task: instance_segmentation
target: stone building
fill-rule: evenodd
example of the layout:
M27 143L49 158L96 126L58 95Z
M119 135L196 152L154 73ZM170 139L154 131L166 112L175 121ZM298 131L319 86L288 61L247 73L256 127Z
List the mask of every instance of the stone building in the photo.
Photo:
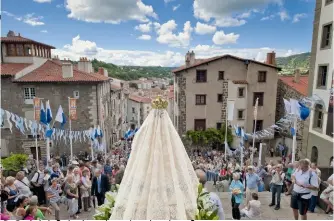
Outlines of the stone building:
M334 63L333 42L334 40L333 27L334 5L333 0L316 0L313 28L313 34L310 64L309 85L308 95L310 96L316 95L322 99L322 102L315 103L311 112L310 119L309 132L307 146L311 161L316 162L321 166L329 166L331 161L333 160L333 97L331 93L333 89L334 71Z
M254 125L254 119L253 115L256 98L259 98L259 104L256 130L258 131L269 127L275 123L275 115L276 99L272 99L276 94L279 68L276 65L274 52L268 54L266 63L245 59L230 55L219 56L207 59L195 59L195 52L187 52L185 60L185 65L173 70L174 76L174 89L175 93L174 106L174 123L180 135L184 134L189 130L197 130L209 128L220 128L226 122L226 108L227 100L235 100L234 117L231 125L238 125L244 128L246 132L252 133Z
M98 73L94 73L91 62L86 58L80 58L76 69L70 61L61 61L58 59L51 59L51 51L54 47L14 34L11 30L6 37L1 37L1 57L2 61L1 66L1 107L4 109L16 114L29 120L34 120L33 97L43 98L44 102L49 100L54 119L58 108L61 104L67 119L68 119L68 97L72 97L77 98L77 120L72 120L72 130L85 130L95 125L102 125L102 123L110 121L110 117L108 113L111 98L110 87L110 79L107 72L103 70ZM14 126L12 134L9 130L6 121L1 130L1 155L5 156L12 152L22 152L35 155L35 140L31 134L22 135ZM69 143L57 142L51 141L51 145L50 152L58 154L64 152L70 153ZM88 140L87 143L73 142L73 149L74 153L81 151L89 151L90 145ZM41 139L37 142L43 158L46 154L45 149L45 140ZM69 124L64 125L64 129L68 130ZM110 140L106 132L106 141ZM110 143L106 142L109 148ZM56 122L55 126L59 127Z
M128 124L133 124L137 127L141 127L140 126L144 121L150 112L151 110L151 103L152 99L148 97L142 96L141 94L137 93L133 93L128 96L127 110L127 120Z
M298 68L295 72L294 76L283 76L279 77L277 88L277 95L276 118L276 122L283 118L286 114L283 98L289 101L291 97L291 99L300 100L307 97L308 83L308 75L300 75L300 71ZM302 158L308 156L307 149L307 140L308 134L309 118L305 121L297 120L297 139L296 158ZM290 128L288 126L285 133L282 131L277 137L277 141L276 143L280 142L288 147L289 147L289 152L293 151L292 150L292 136L290 132Z

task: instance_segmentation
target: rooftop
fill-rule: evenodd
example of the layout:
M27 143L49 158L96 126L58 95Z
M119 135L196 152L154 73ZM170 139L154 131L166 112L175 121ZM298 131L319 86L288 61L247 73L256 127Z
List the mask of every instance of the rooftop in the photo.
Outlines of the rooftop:
M45 44L40 42L35 41L28 38L23 37L19 34L17 35L16 36L14 32L10 31L9 31L6 37L1 37L1 42L4 43L20 43L35 44L43 46L51 49L55 49L55 47L50 45Z
M147 97L140 96L135 94L130 94L129 97L129 99L139 103L151 103L151 98Z
M14 81L17 82L41 82L45 83L50 82L102 82L110 79L109 78L109 77L96 73L88 73L80 71L77 69L73 67L73 77L65 78L63 77L62 70L62 66L61 62L53 60L47 60L44 64L29 73L18 79Z
M308 75L304 75L299 77L301 78L300 79L298 83L294 81L294 76L281 76L279 79L285 84L293 89L299 93L304 96L307 96L308 94Z
M26 63L1 63L1 68L0 72L1 76L13 76L25 68L31 65L32 64Z
M226 55L211 57L213 58L203 59L196 59L194 64L188 66L184 65L179 67L179 68L172 70L173 73L176 73L182 71L199 66L210 62L218 60L224 58L231 58L239 60L245 62L247 61L266 66L271 67L280 70L282 69L278 67L273 65L262 62L256 61L257 60L246 59L231 55L227 54Z

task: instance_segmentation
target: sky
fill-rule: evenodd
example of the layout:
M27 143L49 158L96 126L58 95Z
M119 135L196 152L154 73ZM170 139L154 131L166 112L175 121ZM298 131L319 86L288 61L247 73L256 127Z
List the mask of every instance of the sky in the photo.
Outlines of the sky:
M160 66L176 67L184 63L184 57L187 52L193 50L198 58L206 58L226 54L264 61L267 52L275 51L278 57L311 51L312 34L315 0L120 0L2 0L1 11L1 36L5 36L9 30L31 39L57 47L52 53L62 58L77 60L81 57L94 58L119 65Z

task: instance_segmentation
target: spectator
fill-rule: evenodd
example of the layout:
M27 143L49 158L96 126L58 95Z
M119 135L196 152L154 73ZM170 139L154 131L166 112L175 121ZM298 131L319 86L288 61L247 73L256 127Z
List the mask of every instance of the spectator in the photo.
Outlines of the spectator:
M294 168L293 164L291 163L289 163L288 166L287 172L285 177L286 191L285 195L287 195L285 196L291 195L291 191L293 187L292 185L292 181L291 178Z
M104 164L104 174L108 176L110 178L112 175L112 168L110 164L110 160L108 159L106 162L105 166Z
M311 198L308 210L309 212L314 213L317 202L318 196L319 188L321 181L320 176L321 178L321 171L317 168L317 164L316 163L312 163L311 166L311 170L317 174L318 178L318 188L315 190L311 190L312 195Z
M318 179L317 174L310 169L310 165L309 160L305 159L299 161L299 165L300 169L296 170L292 176L293 186L293 192L291 198L291 206L295 220L298 220L300 214L303 220L307 220L307 210L309 206L311 195L312 197L311 191L317 189L319 184L318 183Z
M77 219L78 217L76 214L78 210L78 204L77 199L79 198L77 188L78 190L76 183L75 184L73 175L69 175L71 176L67 176L64 191L66 195L68 208L69 219L72 218L73 218Z
M282 189L285 173L283 172L283 168L282 164L278 164L272 172L271 171L272 177L271 184L272 200L271 204L268 206L275 206L276 204L275 210L279 210L280 209L280 205ZM275 201L276 198L276 203Z
M101 170L100 169L96 169L94 173L95 174L95 178L94 176L92 183L91 195L97 197L98 204L99 206L103 204L104 202L105 197L105 193L109 191L110 190L110 186L108 177L105 175L101 174Z
M37 208L35 207L29 207L26 212L26 214L23 219L24 220L35 220L35 216L37 211Z
M334 183L333 176L332 174L328 179L327 181L328 185L328 187L324 190L320 196L321 199L327 204L326 213L327 215L332 209L333 211L333 187Z
M123 165L121 165L119 170L115 176L115 183L117 184L121 184L122 179L124 174L125 168Z
M258 199L258 194L254 193L252 195L252 199L249 203L249 206L241 210L241 215L242 217L246 217L250 219L259 219L259 218L261 215L261 203Z
M59 216L60 210L59 206L60 202L60 193L62 193L62 191L60 185L58 184L58 180L57 178L53 178L51 181L51 186L48 188L47 193L47 197L49 200L50 204L55 210L55 220L60 220Z
M246 205L248 208L248 204L252 197L251 198L252 193L258 193L258 184L261 180L259 176L256 174L254 172L253 166L248 166L247 171L248 171L246 175Z
M217 214L219 218L219 220L224 220L224 211L222 205L222 204L219 197L214 193L210 192L210 199L213 204L218 208L218 212ZM199 178L199 181L203 186L204 187L207 181L206 177L206 173L202 170L196 170L197 177Z
M90 211L89 204L90 199L89 194L91 187L91 182L89 178L89 171L88 169L84 169L82 172L82 179L81 177L82 184L80 188L81 188L81 193L82 197L84 206L84 211Z
M20 171L21 172L18 172L16 176L16 181L15 179L14 184L17 188L21 196L22 195L23 195L27 197L31 197L32 196L32 192L30 190L30 183L28 179L25 176L24 172Z
M25 208L27 205L29 201L29 198L26 196L23 195L19 197L16 203L16 208L13 212L13 214L16 220L22 220L26 214Z
M32 187L33 185L32 191L35 196L36 194L38 198L38 202L41 204L46 204L45 193L43 183L44 175L45 174L40 171L43 171L43 165L40 165L39 170L36 171L31 181Z
M8 176L6 179L6 185L4 190L8 192L7 206L6 207L9 212L13 212L13 211L15 208L15 200L16 198L19 194L19 192L17 188L14 184L15 180L15 178L11 176Z
M232 214L233 219L240 220L241 217L239 207L243 200L243 185L240 181L240 174L238 173L233 173L233 179L230 185L229 189L232 194L231 196Z

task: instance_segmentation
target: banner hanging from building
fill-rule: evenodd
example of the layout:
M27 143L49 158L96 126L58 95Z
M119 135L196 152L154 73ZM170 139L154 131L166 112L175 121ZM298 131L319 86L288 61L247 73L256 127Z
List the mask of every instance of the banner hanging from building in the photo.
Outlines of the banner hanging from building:
M34 118L37 122L40 118L40 116L41 102L40 104L41 99L36 97L33 99L34 109Z
M77 120L77 111L76 98L69 98L69 111L70 119L73 120Z

